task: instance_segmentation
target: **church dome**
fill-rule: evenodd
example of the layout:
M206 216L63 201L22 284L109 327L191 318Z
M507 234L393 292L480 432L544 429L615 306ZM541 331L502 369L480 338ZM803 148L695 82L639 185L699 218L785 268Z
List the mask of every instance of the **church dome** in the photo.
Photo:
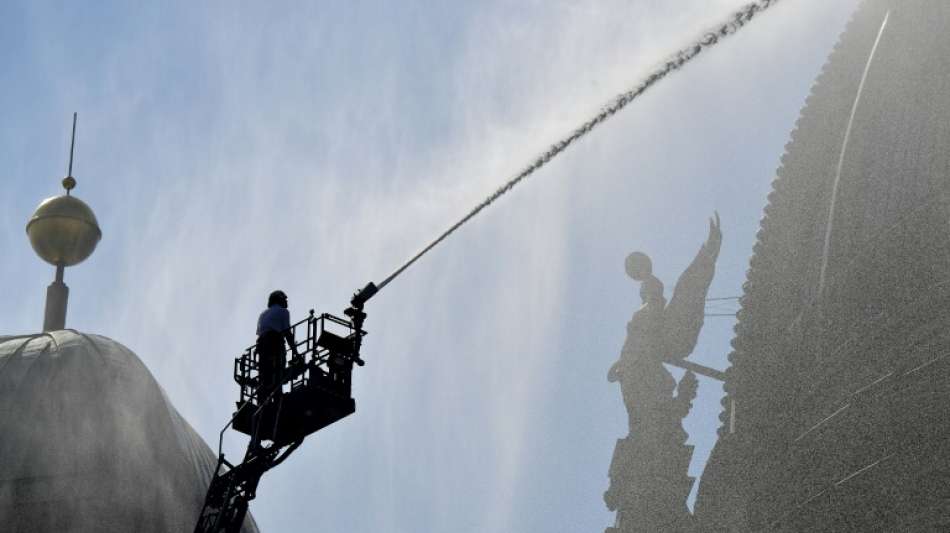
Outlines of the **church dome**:
M44 532L161 533L193 531L218 458L172 405L147 368L133 352L113 339L67 330L41 334L0 338L0 461L0 523L5 531L24 533ZM256 533L258 528L249 514L241 533Z

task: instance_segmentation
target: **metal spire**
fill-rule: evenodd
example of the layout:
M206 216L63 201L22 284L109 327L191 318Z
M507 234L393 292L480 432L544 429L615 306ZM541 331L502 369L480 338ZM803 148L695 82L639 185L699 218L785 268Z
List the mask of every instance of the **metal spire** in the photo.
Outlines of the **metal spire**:
M70 191L76 186L76 180L72 175L72 171L74 156L74 151L76 132L77 117L78 113L74 111L73 118L71 140L70 144L68 168L66 177L63 179L62 184L66 191L67 196L70 195Z

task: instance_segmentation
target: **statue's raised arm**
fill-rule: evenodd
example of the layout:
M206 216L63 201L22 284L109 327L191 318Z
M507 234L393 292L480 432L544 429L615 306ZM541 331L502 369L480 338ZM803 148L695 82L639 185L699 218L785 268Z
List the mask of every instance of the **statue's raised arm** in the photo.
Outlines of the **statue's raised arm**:
M713 277L722 239L719 216L717 212L710 220L709 231L707 239L690 265L679 278L670 301L665 310L666 338L667 357L676 360L685 359L694 349L704 321L704 310L707 293Z

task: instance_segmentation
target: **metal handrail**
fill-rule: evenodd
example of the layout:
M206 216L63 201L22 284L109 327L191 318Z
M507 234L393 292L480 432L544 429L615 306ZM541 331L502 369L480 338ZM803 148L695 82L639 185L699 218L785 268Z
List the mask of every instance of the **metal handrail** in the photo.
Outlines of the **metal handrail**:
M330 349L318 346L317 342L323 332L327 331L326 322L338 326L347 331L342 337L346 340L353 340L366 334L362 329L358 331L351 322L327 313L316 315L311 309L308 317L293 324L279 333L284 334L290 332L294 339L294 347L301 348L298 352L305 362L305 370L287 380L292 389L307 385L311 372L317 372L322 376L330 375L329 363ZM251 373L255 371L259 372L259 363L257 357L257 344L255 343L244 350L241 356L235 359L235 380L240 386L240 404L251 403L263 404L258 396L260 387L255 386ZM297 337L297 329L306 323L306 335L302 340ZM288 349L285 348L283 355L285 364L288 360ZM231 420L240 414L243 405Z
M248 406L253 404L249 401L243 403L233 415L219 433L218 456L222 458L222 450L223 436L226 430L233 425L234 422L244 409ZM280 386L273 388L265 400L258 405L254 412L254 416L259 415L261 410L266 406L274 395L280 390Z

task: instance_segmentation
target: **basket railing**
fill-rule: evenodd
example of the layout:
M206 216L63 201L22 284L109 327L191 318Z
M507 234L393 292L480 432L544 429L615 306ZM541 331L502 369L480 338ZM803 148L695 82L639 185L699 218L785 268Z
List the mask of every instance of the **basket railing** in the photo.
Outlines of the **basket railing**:
M327 313L317 315L311 310L305 319L292 324L288 330L292 335L300 359L295 359L294 352L286 345L283 350L284 368L280 386L289 385L291 390L310 385L316 380L329 383L338 383L348 389L348 371L343 375L340 371L342 367L350 367L358 355L348 347L356 345L357 333L364 335L363 331L357 332L351 322ZM269 391L261 390L260 358L256 343L247 348L234 362L234 378L240 387L239 407L248 402L259 405L262 396L268 396Z

